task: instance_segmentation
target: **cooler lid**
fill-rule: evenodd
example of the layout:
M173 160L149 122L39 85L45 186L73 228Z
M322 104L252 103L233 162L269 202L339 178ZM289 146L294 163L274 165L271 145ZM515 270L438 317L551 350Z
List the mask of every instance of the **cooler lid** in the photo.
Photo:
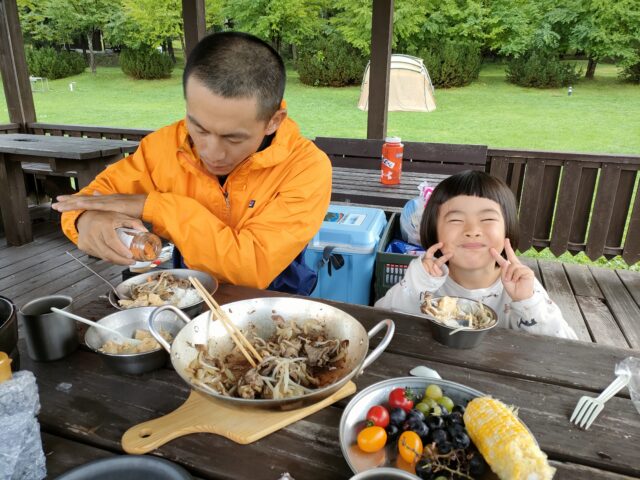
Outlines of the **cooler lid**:
M328 245L332 245L344 250L356 253L370 252L378 243L382 230L386 224L386 218L383 210L379 209L338 205L330 205L320 230L314 237L308 246L312 248L323 248Z

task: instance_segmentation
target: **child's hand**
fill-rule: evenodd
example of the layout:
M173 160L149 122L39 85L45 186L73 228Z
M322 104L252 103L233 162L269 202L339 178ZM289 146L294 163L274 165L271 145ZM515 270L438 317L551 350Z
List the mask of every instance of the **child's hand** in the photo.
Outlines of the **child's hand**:
M513 301L521 301L532 297L535 276L533 271L528 267L520 263L513 250L508 239L505 240L505 251L508 259L504 259L494 248L489 249L491 254L501 268L501 277L504 288Z
M445 245L441 242L431 246L424 254L422 260L423 265L428 274L433 277L439 277L443 276L443 272L441 267L453 256L453 253L444 254L440 257L436 259L434 256L435 252Z

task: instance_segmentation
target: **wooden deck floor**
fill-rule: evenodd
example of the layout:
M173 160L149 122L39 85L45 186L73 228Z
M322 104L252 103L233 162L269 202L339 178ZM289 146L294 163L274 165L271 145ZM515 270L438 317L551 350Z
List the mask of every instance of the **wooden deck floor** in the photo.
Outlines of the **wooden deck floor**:
M611 270L557 262L523 259L531 267L554 301L558 303L566 318L581 340L627 348L640 349L640 273L621 270ZM0 294L11 299L19 308L31 299L44 295L63 294L73 296L76 305L85 306L106 293L107 287L97 278L64 253L68 250L115 284L119 282L123 267L89 258L64 237L56 221L51 220L34 224L35 239L32 243L18 247L7 246L5 238L0 237Z

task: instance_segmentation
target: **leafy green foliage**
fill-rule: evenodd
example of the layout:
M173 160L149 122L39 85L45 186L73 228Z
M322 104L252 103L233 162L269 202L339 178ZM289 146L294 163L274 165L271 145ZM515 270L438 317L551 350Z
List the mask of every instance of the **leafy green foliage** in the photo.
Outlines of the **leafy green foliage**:
M319 36L308 42L299 49L296 65L302 83L315 86L343 86L360 83L366 64L366 60L358 50L348 44L337 33L329 36Z
M446 88L464 86L469 84L478 77L482 60L479 47L475 45L448 41L439 43L435 43L420 52L429 73L431 79L434 86Z
M623 80L634 83L640 84L640 61L636 63L631 63L627 65L623 66L620 76Z
M322 16L323 12L323 1L313 0L235 0L225 2L223 9L225 16L233 20L233 29L249 32L271 43L277 50L281 50L284 44L301 46L305 40L313 37L324 30L325 21Z
M566 86L574 83L580 78L582 71L577 69L576 65L560 61L559 57L551 53L538 50L514 59L509 62L506 71L507 80L512 83L526 87L548 88L553 87Z
M126 49L121 52L120 57L120 65L124 73L129 76L138 79L155 79L170 78L173 67L173 60L167 55L163 54L152 48L148 47L143 47L136 49Z
M83 72L87 65L85 60L82 55L74 52L58 51L50 47L39 48L41 49L31 48L26 49L26 59L30 75L38 77L45 77L52 80L79 74Z
M179 0L122 0L123 7L116 15L112 16L105 33L105 38L113 44L120 45L136 49L146 46L157 47L169 39L182 37L182 27L181 4Z

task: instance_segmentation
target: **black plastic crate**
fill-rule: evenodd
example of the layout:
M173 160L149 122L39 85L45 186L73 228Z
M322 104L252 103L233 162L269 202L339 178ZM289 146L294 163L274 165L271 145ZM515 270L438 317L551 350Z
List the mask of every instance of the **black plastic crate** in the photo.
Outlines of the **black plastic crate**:
M393 213L389 219L387 225L383 231L376 254L375 267L375 283L374 287L376 300L384 296L388 289L390 288L402 279L410 262L417 256L413 255L392 253L386 253L385 251L390 242L396 238L401 238L399 221L400 217L400 213Z

